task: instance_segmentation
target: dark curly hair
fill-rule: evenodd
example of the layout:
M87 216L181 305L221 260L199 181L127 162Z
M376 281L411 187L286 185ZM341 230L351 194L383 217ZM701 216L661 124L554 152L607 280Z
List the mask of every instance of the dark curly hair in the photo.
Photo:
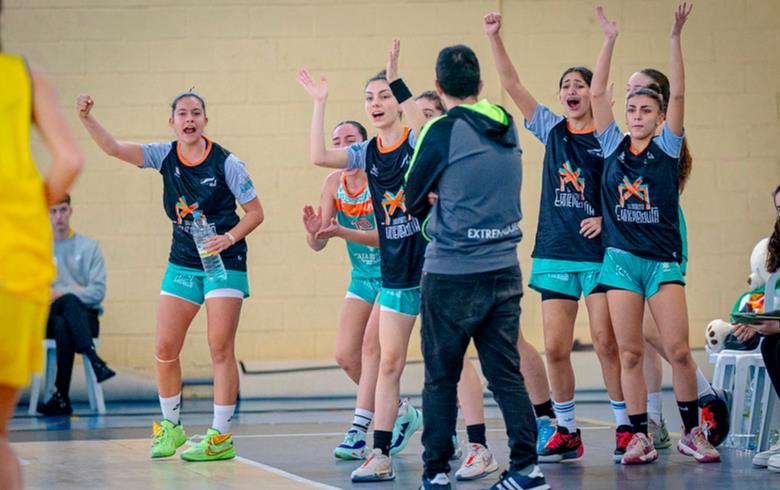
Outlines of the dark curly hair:
M780 269L780 215L777 215L772 235L769 240L766 267L771 274ZM780 186L777 186L772 194L774 201L780 191Z

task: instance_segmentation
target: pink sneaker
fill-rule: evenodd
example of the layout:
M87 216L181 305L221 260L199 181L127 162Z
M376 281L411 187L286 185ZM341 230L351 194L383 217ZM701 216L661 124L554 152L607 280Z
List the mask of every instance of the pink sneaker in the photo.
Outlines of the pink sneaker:
M681 454L694 457L697 462L703 463L720 462L720 454L708 440L705 435L704 430L700 427L696 427L686 435L683 428L683 434L677 445L677 449Z
M623 465L646 464L651 463L656 460L658 456L651 439L647 435L640 433L634 433L622 457L621 462Z

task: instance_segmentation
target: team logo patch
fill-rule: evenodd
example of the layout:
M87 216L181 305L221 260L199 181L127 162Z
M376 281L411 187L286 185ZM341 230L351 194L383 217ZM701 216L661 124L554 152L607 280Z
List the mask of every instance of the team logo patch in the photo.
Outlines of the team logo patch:
M620 195L620 208L625 207L626 202L632 197L635 197L641 200L644 204L644 208L648 210L651 208L650 199L650 193L648 185L643 183L643 177L639 177L632 183L625 175L618 186L618 190Z
M389 191L385 191L383 196L382 203L383 210L385 211L385 224L388 225L391 223L391 219L395 212L400 209L402 213L406 214L405 197L404 189L401 189L395 194Z
M558 170L559 175L560 191L563 192L569 183L573 189L579 193L582 199L584 199L585 179L581 175L581 169L577 168L573 168L570 162L566 161Z
M185 198L182 195L178 200L177 204L175 205L175 209L177 217L177 224L182 224L182 219L189 215L199 207L198 202L191 204L193 205L188 205Z

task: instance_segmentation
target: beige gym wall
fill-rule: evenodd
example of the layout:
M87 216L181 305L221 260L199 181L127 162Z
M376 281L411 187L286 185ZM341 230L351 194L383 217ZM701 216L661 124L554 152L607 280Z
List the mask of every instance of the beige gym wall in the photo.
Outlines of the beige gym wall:
M247 162L266 212L266 221L249 239L252 298L245 302L237 343L238 359L287 360L332 358L339 307L347 285L349 268L343 244L335 239L321 254L306 247L300 217L303 204L318 202L320 185L328 172L308 164L308 132L312 104L293 76L300 66L329 77L330 91L326 127L348 118L366 122L362 101L363 81L383 67L392 36L402 38L401 73L415 93L433 87L435 53L446 44L463 43L474 48L481 60L486 97L519 114L499 87L481 24L483 14L497 10L504 14L504 38L523 81L540 101L558 110L557 80L564 67L577 64L593 65L602 40L591 1L419 1L79 0L6 0L1 33L4 50L25 55L46 69L59 90L63 105L87 157L87 167L73 193L75 230L100 240L106 259L109 283L100 350L112 365L152 370L155 309L169 245L170 226L161 207L162 183L156 171L142 171L102 155L81 127L74 110L75 97L84 91L95 98L94 115L120 139L144 142L173 139L167 124L170 98L192 86L207 99L210 135ZM774 216L770 194L780 178L780 2L773 0L708 0L697 2L683 38L687 77L686 122L695 169L682 201L688 221L690 252L688 295L692 344L702 346L704 328L711 319L725 316L745 285L749 255L755 242L771 232ZM667 0L605 1L606 11L621 27L613 65L617 111L621 113L625 80L635 70L649 65L668 72L669 36L675 2ZM524 130L520 131L525 167L522 228L526 236L518 252L527 277L537 221L542 145ZM182 356L186 377L208 374L210 365L203 314L194 322ZM543 346L538 294L528 290L523 302L522 331L540 350ZM579 315L575 336L589 342L586 315ZM42 169L48 164L38 140L34 149ZM415 331L409 356L419 357L419 336Z

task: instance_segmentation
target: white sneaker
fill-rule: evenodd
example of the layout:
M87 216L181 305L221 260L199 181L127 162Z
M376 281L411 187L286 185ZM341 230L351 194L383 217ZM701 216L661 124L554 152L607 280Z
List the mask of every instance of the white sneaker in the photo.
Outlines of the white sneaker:
M768 450L758 453L753 457L752 462L753 465L759 467L768 467L768 461L772 456L776 455L780 455L780 441L778 443L770 447ZM780 461L777 462L780 463Z
M780 473L780 453L771 456L768 460L767 465L768 470L776 473Z
M465 459L462 465L455 475L456 479L460 481L469 481L482 478L495 471L499 468L498 464L490 450L481 444L473 443L469 445L469 449Z
M368 482L394 480L395 476L393 470L391 457L383 454L381 449L375 448L368 455L368 459L361 465L351 473L351 482Z

